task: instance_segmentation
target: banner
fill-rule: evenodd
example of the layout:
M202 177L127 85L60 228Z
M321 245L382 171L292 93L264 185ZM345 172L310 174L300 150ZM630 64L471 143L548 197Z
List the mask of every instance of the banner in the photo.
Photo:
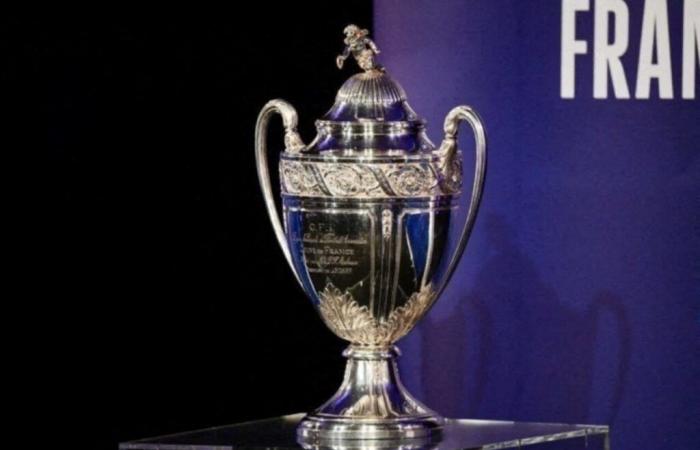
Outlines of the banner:
M482 210L464 258L444 297L411 335L399 343L405 355L401 361L406 386L428 405L450 417L610 424L612 428L612 449L695 448L700 447L700 308L700 0L633 0L449 1L433 2L376 0L374 34L381 52L380 61L405 89L411 106L428 121L428 132L434 142L441 142L443 117L454 105L469 104L482 115L489 139L489 164ZM473 142L465 126L460 140L467 161L473 160Z

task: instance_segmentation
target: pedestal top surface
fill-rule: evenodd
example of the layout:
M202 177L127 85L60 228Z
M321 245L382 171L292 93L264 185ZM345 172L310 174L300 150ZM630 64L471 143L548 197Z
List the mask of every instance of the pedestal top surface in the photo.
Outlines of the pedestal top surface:
M491 450L522 447L556 449L608 449L608 426L590 425L520 422L461 419L448 419L441 440L425 444L408 441L348 441L334 445L300 445L296 440L296 427L304 414L294 414L275 418L216 427L126 442L119 445L119 450L208 450L263 449L334 448L346 450L351 449L386 449L399 448L403 450L432 449L450 450L463 449L487 449Z

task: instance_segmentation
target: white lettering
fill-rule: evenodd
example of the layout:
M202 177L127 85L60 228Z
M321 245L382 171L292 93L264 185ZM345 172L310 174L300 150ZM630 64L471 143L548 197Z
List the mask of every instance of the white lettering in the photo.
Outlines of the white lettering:
M608 71L610 72L615 98L628 99L630 96L629 91L620 57L625 53L628 45L629 13L626 3L621 0L595 0L594 30L594 59L593 63L594 81L593 96L597 99L604 99L608 97ZM608 40L609 16L612 12L614 19L614 39L611 44Z
M588 11L590 6L589 0L563 0L562 5L562 11L561 52L560 98L575 98L575 58L577 54L587 54L587 42L582 40L576 40L576 11Z
M647 0L645 4L642 28L635 97L639 99L648 99L650 95L651 78L657 78L659 85L659 98L664 99L673 99L673 93L670 46L667 5L666 0ZM657 63L653 64L653 57L654 47L656 47Z

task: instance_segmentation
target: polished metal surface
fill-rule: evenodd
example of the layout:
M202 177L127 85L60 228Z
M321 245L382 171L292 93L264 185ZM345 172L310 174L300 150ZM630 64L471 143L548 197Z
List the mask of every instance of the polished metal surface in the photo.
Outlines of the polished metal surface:
M399 378L396 362L399 350L394 347L367 347L359 345L352 345L343 353L348 359L344 379L337 393L317 411L303 420L298 429L298 436L307 442L324 442L357 438L359 434L364 439L390 439L400 437L406 439L424 439L435 438L442 426L443 419L416 400L404 388Z
M284 229L277 214L271 185L267 160L267 128L270 119L274 113L281 115L285 132L285 152L291 154L299 152L305 146L296 130L298 123L298 117L295 109L287 102L278 99L269 101L260 112L256 123L255 138L255 151L259 183L263 192L267 210L275 232L276 237L289 264L298 281L300 281L296 273L286 241Z
M459 195L461 184L461 171L452 171L447 178L444 170L448 165L461 165L460 155L431 158L423 158L414 161L386 159L382 161L377 160L365 161L334 159L324 158L320 160L309 160L281 159L280 164L281 187L283 195L291 195L303 197L351 198L358 199L413 198L428 198L452 195Z
M306 146L296 132L297 116L293 107L282 100L272 100L261 111L256 128L256 157L259 179L276 236L297 279L330 330L351 344L345 354L348 360L345 378L335 397L302 420L298 428L300 438L309 440L429 438L440 433L442 418L415 400L402 386L397 371L395 342L407 334L433 305L454 272L471 233L482 195L486 164L486 138L479 116L467 106L458 106L448 113L444 126L445 135L438 149L426 135L425 123L409 105L405 91L374 59L378 50L365 31L351 24L345 30L345 51L336 59L339 67L352 54L364 72L352 76L341 87L329 112L316 123L317 136ZM467 122L474 131L476 146L475 170L466 221L460 228L452 211L459 206L462 187L462 155L456 143L459 123ZM274 112L282 115L286 147L279 162L282 202L282 221L277 213L268 169L266 136L269 119ZM450 239L458 230L462 230L455 246Z
M368 38L369 31L365 29L360 29L357 25L350 24L344 28L345 37L344 42L346 46L342 54L336 57L336 62L337 66L340 70L351 53L361 68L365 70L370 70L378 67L374 61L374 55L380 53L379 49L373 41Z

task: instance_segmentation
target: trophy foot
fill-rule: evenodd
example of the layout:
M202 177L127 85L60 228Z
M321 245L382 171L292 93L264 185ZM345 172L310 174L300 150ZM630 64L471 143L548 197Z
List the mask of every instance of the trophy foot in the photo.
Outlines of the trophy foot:
M412 397L403 386L399 378L396 360L400 353L396 347L364 347L351 345L343 354L348 360L342 385L333 397L316 411L304 417L297 429L298 438L302 444L353 439L416 439L430 441L439 438L444 420Z

